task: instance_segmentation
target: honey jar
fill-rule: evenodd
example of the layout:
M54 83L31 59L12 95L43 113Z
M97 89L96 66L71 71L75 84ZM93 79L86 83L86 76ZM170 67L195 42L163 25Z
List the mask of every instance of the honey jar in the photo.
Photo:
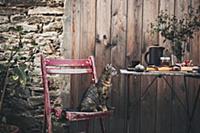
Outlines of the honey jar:
M170 57L160 57L161 64L160 62L161 66L170 66Z

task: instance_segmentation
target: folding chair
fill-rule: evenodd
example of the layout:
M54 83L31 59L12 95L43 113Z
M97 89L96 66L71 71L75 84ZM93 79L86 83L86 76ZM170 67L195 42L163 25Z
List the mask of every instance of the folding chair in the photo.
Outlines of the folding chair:
M100 124L102 133L105 133L105 130L102 117L103 118L104 117L110 116L112 113L112 111L108 111L104 112L101 111L97 112L86 112L70 111L66 111L60 108L61 109L54 109L51 104L50 99L49 86L48 79L48 75L57 74L64 74L68 75L79 74L87 74L91 75L91 80L93 83L97 83L96 69L95 66L94 57L90 56L86 59L54 59L46 58L45 59L43 55L41 55L41 65L42 77L44 92L44 127L44 132L48 131L48 133L52 133L52 115L55 114L55 116L59 118L64 115L65 119L69 122L76 121L86 121L86 127L85 125L86 132L88 132L89 124L89 120L95 119L98 118L100 119Z

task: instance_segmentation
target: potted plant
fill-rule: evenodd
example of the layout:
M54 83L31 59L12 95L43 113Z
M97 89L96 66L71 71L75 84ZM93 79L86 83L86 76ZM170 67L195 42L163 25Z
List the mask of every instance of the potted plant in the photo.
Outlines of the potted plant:
M37 47L32 47L32 48L28 50L29 54L28 56L22 54L25 50L25 46L22 42L23 29L20 27L15 27L17 28L13 28L13 32L17 32L18 36L18 42L17 42L13 45L14 44L6 45L1 45L0 50L1 55L0 62L0 85L1 83L0 90L0 132L9 133L17 133L19 132L19 128L17 126L9 124L7 121L6 116L7 111L4 111L3 106L7 104L5 99L14 96L16 92L15 91L16 88L25 88L26 85L30 79L30 72L31 62L33 62L34 56L35 53L38 52Z
M151 23L151 29L152 33L158 33L164 38L163 43L167 42L166 41L166 40L170 41L171 46L172 54L175 55L178 61L181 62L185 51L188 50L189 42L193 37L193 34L200 29L200 6L196 9L191 8L193 7L189 7L189 12L186 14L184 14L184 17L179 18L178 19L176 15L170 15L166 12L168 11L161 11L157 17L154 23Z

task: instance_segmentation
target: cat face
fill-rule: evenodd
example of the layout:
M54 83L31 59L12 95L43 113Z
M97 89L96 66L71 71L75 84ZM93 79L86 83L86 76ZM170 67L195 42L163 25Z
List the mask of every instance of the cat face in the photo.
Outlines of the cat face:
M107 64L105 68L106 73L109 75L113 76L117 75L117 69L116 68L111 65L113 64Z

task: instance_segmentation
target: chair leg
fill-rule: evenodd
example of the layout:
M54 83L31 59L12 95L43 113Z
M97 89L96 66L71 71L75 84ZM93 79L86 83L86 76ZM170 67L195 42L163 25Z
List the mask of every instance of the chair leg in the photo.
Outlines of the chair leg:
M64 130L66 133L70 133L70 123L68 123L68 124L63 126Z
M104 125L103 118L100 118L100 122L101 128L102 133L105 133L105 129Z
M89 133L89 120L87 120L86 123L86 130L85 128L86 133Z

